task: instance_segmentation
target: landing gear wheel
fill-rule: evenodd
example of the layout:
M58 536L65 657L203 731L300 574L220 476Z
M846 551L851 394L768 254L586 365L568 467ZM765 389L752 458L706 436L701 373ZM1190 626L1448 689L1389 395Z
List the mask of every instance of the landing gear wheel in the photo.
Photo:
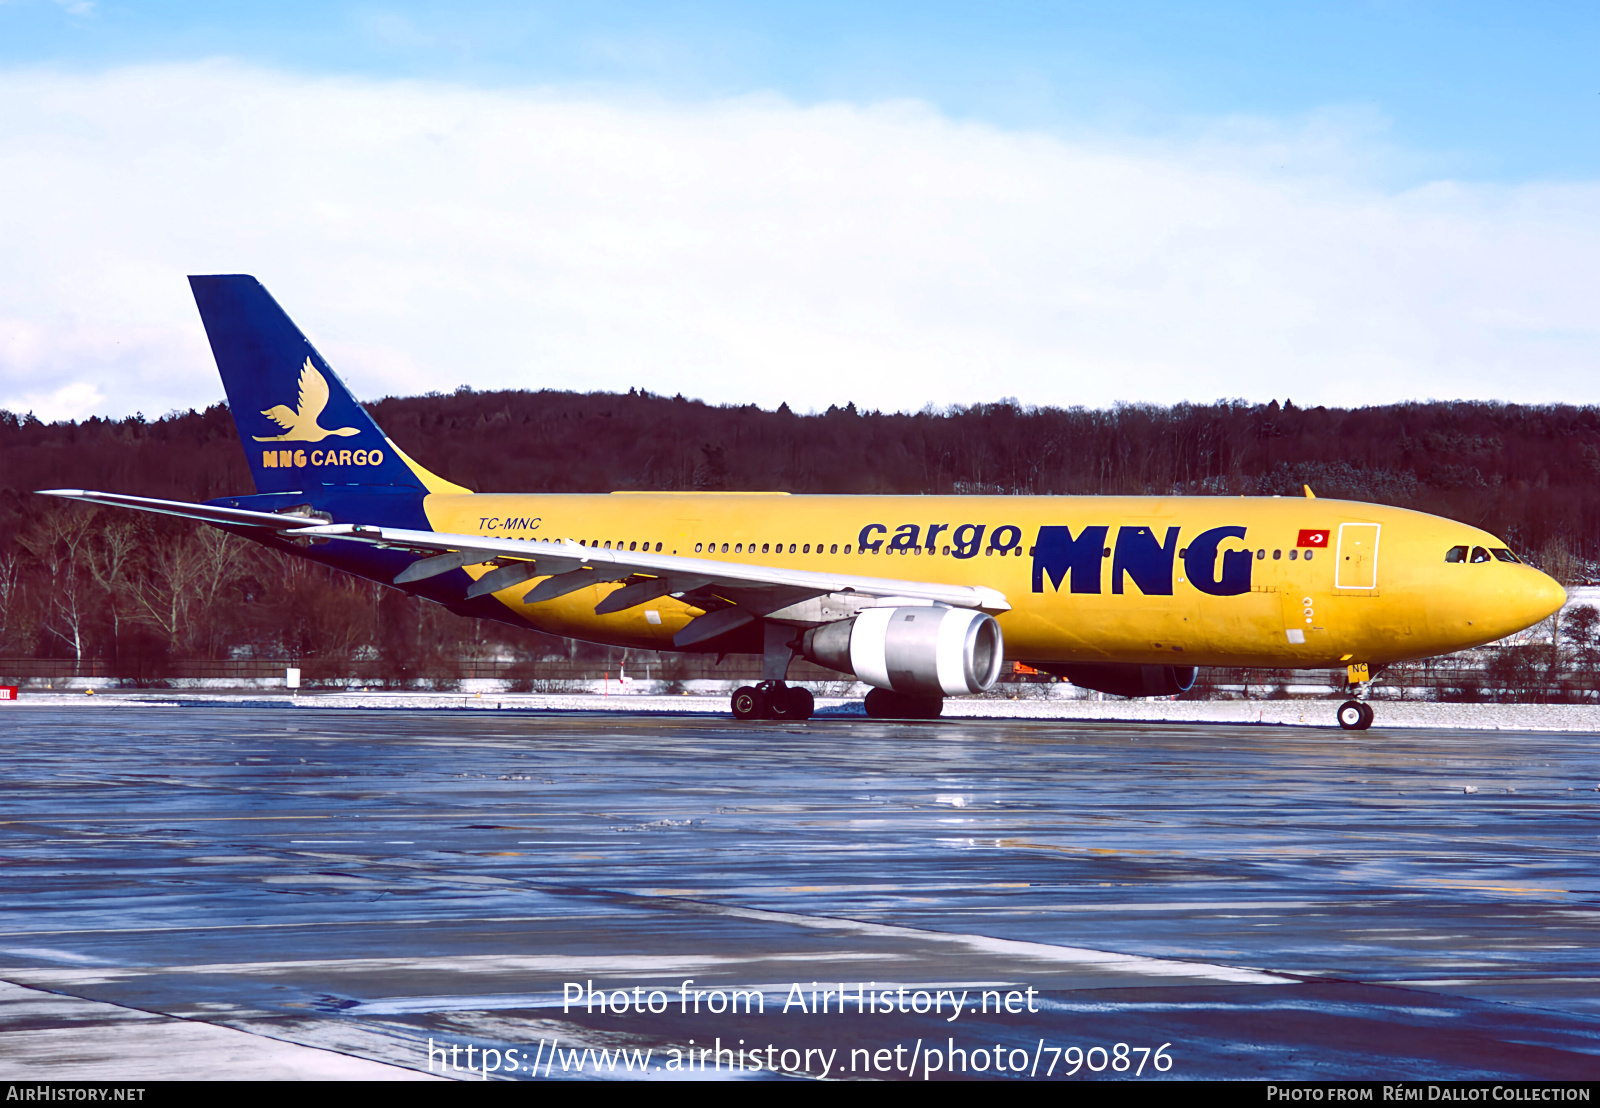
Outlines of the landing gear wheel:
M1346 730L1366 730L1371 726L1374 716L1374 711L1368 705L1354 700L1349 700L1340 705L1337 713L1337 717L1340 727Z
M788 718L797 721L802 721L810 719L814 713L815 705L813 694L808 690L802 687L790 687L787 691L788 708L789 708Z
M899 706L897 697L893 693L886 690L874 688L866 694L863 705L868 717L883 719L899 718L897 710Z
M766 718L781 721L796 719L795 710L798 706L794 698L795 689L782 684L773 684L760 686L765 698L766 710Z
M760 719L765 717L767 706L766 697L760 689L746 686L736 690L732 697L731 704L733 713L736 718L742 720Z
M944 698L936 696L916 696L896 693L882 689L873 689L866 695L864 707L868 715L874 718L893 719L938 719L942 713Z

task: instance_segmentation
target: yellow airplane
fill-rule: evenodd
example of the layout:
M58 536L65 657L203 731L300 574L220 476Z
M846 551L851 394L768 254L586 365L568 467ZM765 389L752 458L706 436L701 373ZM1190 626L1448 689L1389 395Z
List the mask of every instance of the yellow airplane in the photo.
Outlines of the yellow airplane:
M1171 695L1192 687L1197 666L1347 667L1356 695L1336 712L1341 727L1363 730L1373 722L1365 675L1383 666L1489 643L1544 619L1565 603L1564 589L1487 532L1436 516L1373 504L1306 497L797 496L780 493L475 494L425 471L388 439L266 290L251 276L190 277L258 492L195 504L80 490L51 490L50 495L192 518L444 604L458 613L616 646L763 656L763 681L733 694L738 718L803 719L812 714L812 694L785 681L797 655L872 685L865 709L878 718L933 718L947 697L980 693L994 686L1008 657L1089 688L1125 696Z

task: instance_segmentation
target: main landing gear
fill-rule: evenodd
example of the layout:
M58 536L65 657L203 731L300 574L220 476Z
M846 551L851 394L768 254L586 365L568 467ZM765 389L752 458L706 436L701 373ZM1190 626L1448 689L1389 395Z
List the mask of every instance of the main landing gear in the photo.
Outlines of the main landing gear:
M786 685L784 678L795 654L799 632L793 627L766 620L763 627L763 679L758 685L740 687L733 693L731 705L734 716L741 720L760 720L803 721L812 717L814 710L814 697L808 689Z
M754 686L741 687L733 694L731 703L733 714L740 720L765 719L787 721L802 721L812 717L814 710L814 698L810 691L802 687L786 685L783 681L769 680Z
M865 696L864 707L870 717L888 719L936 719L941 716L944 698L939 696L917 696L897 693L875 687Z

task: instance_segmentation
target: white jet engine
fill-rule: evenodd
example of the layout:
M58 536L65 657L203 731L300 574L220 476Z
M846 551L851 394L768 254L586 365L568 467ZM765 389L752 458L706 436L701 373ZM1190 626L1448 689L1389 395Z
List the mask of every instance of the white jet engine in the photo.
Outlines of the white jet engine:
M801 655L818 664L851 674L869 685L903 694L944 696L976 694L990 689L999 678L1003 660L1002 631L993 617L975 610L934 606L868 608L853 618L813 628L803 635Z

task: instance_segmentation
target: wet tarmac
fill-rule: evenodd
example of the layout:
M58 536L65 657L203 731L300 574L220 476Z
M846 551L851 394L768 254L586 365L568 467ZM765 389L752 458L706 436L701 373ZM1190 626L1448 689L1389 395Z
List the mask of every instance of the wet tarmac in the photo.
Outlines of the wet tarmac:
M858 719L750 725L705 715L13 705L0 709L0 875L0 1076L25 1080L296 1076L469 1077L469 1067L499 1077L870 1077L1593 1079L1600 1076L1600 744L1594 734L979 720L900 724Z

